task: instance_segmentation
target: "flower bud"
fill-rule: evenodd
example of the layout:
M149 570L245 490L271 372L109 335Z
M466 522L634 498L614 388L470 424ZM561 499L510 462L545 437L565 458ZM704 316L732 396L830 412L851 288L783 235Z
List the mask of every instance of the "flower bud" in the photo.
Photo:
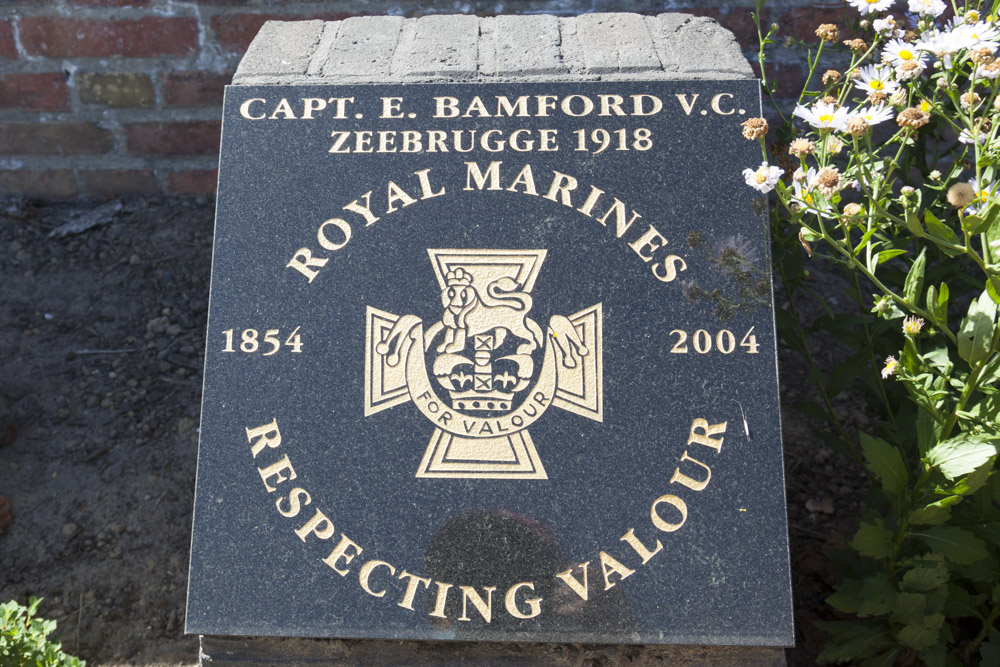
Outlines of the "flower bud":
M962 182L952 185L947 192L947 200L954 208L963 208L969 205L975 198L975 194L973 188L967 183Z

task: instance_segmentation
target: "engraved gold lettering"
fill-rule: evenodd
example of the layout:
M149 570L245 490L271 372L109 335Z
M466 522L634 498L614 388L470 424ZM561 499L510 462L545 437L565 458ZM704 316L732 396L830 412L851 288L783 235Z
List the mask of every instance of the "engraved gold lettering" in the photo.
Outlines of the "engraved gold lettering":
M335 98L328 98L327 102L335 104L335 114L331 117L338 119L346 119L346 104L349 103L353 104L355 101L354 97L339 98L333 97Z
M472 184L474 182L478 189L481 190L485 187L488 178L490 183L488 190L500 190L500 177L499 168L502 163L501 161L494 161L489 164L485 173L481 171L477 163L473 162L466 162L467 171L466 186L464 190L469 191L473 190Z
M585 601L587 601L589 592L588 577L588 573L589 561L577 565L583 571L583 578L582 585L574 576L572 567L554 576L560 579L573 591Z
M468 621L472 620L467 616L467 602L471 602L472 604L487 623L491 623L492 607L492 593L496 590L496 586L483 587L487 594L487 599L485 602L478 592L472 586L460 586L462 593L462 615L457 619L460 621Z
M281 435L275 418L269 423L259 427L253 428L246 428L247 437L252 446L251 451L254 459L265 447L275 448L281 445ZM259 439L255 444L254 439Z
M671 282L677 278L678 271L685 271L687 267L685 260L679 256L671 254L665 257L662 264L653 265L652 272L655 277L662 282ZM680 269L676 268L679 263Z
M395 206L395 202L401 202L403 207L408 206L418 201L408 194L392 181L390 180L387 186L387 206L386 213L390 213L398 210Z
M446 600L448 592L452 585L441 582L435 582L437 586L437 591L434 609L428 614L431 616L441 618L446 618L445 612Z
M598 219L599 223L606 226L606 222L613 212L615 214L616 228L616 238L621 238L625 232L629 229L636 219L643 217L633 210L630 218L626 222L625 215L625 204L617 198L614 198L614 203L610 209L602 217ZM584 213L589 215L589 211ZM587 201L590 202L589 196ZM604 192L597 191L602 194ZM586 206L587 202L583 205Z
M349 569L341 569L337 567L338 561L342 559L346 567L355 557L363 552L362 548L343 534L341 534L341 539L327 558L322 561L343 577L348 574ZM351 549L356 550L351 553Z
M553 179L547 194L543 197L555 202L558 195L560 202L565 206L572 207L571 198L569 193L577 188L579 182L573 177L553 170Z
M317 230L317 240L320 246L328 250L335 251L340 249L347 245L351 237L351 227L347 222L339 218L332 218L323 222ZM328 225L338 228L344 236L343 241L338 243L331 241L324 230Z
M525 588L534 592L534 587L533 583L527 582L520 582L509 588L504 599L505 608L511 616L521 619L532 618L539 615L541 611L541 604L542 598L538 597L525 599L524 603L528 605L530 611L526 613L520 611L517 606L517 596L519 589Z
M286 266L286 268L294 268L307 277L310 284L318 273L318 269L326 265L330 258L314 258L310 248L304 247L296 251L292 258Z
M722 115L731 115L735 113L735 109L730 108L730 111L723 111L720 107L721 98L726 97L732 99L734 95L727 93L721 93L714 96L711 101L710 106L715 113Z
M269 119L277 119L280 113L285 119L295 119L296 117L287 99L283 97L275 108L273 112L269 117Z
M251 98L242 103L239 109L240 114L245 118L252 120L260 120L266 118L266 113L262 113L259 115L252 115L250 111L251 105L257 102L263 103L267 101L262 98Z
M525 165L508 188L506 190L512 192L516 192L519 185L524 188L524 194L538 196L532 170L530 163Z
M490 115L479 96L474 96L462 117L467 118L472 117L474 111L479 118L490 117Z
M690 115L698 98L699 94L693 94L689 103L687 100L687 95L683 94L677 94L676 96L686 114L686 115Z
M724 438L717 438L711 437L725 432L728 422L723 422L719 424L709 425L705 419L697 418L692 423L690 430L688 444L696 443L707 446L719 452L723 443ZM699 430L704 433L698 433Z
M395 568L390 564L384 561L378 560L372 560L365 563L359 571L359 581L360 585L365 592L374 597L379 598L383 597L386 592L384 589L376 592L371 589L369 581L371 575L375 568L382 566L388 568L390 576L395 576Z
M636 537L634 533L634 529L630 529L620 540L625 542L635 550L642 560L642 564L646 564L651 558L662 550L662 543L657 539L655 548L651 550Z
M524 117L528 117L528 96L519 96L512 105L506 96L497 96L497 110L496 114L498 117L503 115Z
M428 176L430 168L416 171L414 173L418 178L421 188L421 200L437 197L445 194L446 192L444 185L438 191L434 192Z
M302 505L309 505L311 502L311 496L307 491L300 487L295 487L290 492L288 498L289 509L286 511L282 509L282 503L283 497L276 500L276 507L281 515L287 518L293 518L299 514ZM304 496L304 502L300 502L300 496Z
M636 94L631 96L633 103L633 116L647 116L654 115L662 109L662 102L659 97L647 94ZM645 101L651 102L651 108L648 110L645 109Z
M264 468L257 468L267 491L272 493L276 488L276 486L271 486L268 482L269 477L275 477L275 484L279 484L285 481L297 478L297 476L290 462L287 453L282 459ZM288 476L283 476L284 471L288 471Z
M616 559L602 550L599 554L602 570L605 582L605 590L608 590L615 586L617 582L611 581L610 576L617 573L622 581L633 574L634 570L628 568L621 563Z
M307 536L311 533L321 540L329 539L335 532L335 528L333 524L322 511L317 508L313 517L295 532L301 541L305 542Z
M707 487L711 478L711 470L709 466L689 456L686 450L680 460L682 461L690 461L704 468L705 472L704 480L699 481L692 478L681 472L679 465L676 469L670 480L670 484L678 482L695 491L700 491Z
M667 244L667 240L650 224L647 231L640 237L628 246L644 261L648 262L652 259L652 255L643 253L647 250L651 252L656 250Z
M404 570L398 577L400 579L408 578L407 586L402 599L397 605L412 611L414 598L416 593L418 584L422 584L425 588L429 587L431 580L426 578L420 577L410 573Z
M342 208L360 215L366 220L366 227L381 219L374 215L371 210L371 206L370 202L372 191L367 191L362 197L351 202ZM364 202L362 206L361 202L362 198Z
M605 192L599 189L595 186L591 185L591 190L582 206L576 210L592 218L591 212L598 200ZM620 228L624 219L624 204L621 204L621 212L617 221ZM625 227L626 231L636 217L641 217L633 211L633 218ZM602 220L602 225L612 211L610 209ZM620 203L616 198L616 206ZM618 237L622 236L619 232Z
M378 131L379 142L378 147L378 153L393 153L398 151L395 145L396 131Z
M651 507L650 513L651 519L655 527L664 532L672 532L677 530L682 527L686 520L687 516L687 507L685 502L680 498L674 495L668 494L662 496L655 501ZM666 503L674 506L681 514L681 520L677 523L670 523L666 521L657 513L657 506L662 503Z
M404 117L400 107L402 102L403 98L399 97L381 97L382 107L380 118L387 118L396 119Z
M302 119L313 119L313 112L324 110L327 106L327 100L322 98L303 98L303 110Z
M600 109L599 116L609 116L613 114L619 116L623 116L627 114L620 108L624 101L623 97L619 95L601 94L598 95L600 102Z
M338 153L343 154L350 153L350 147L344 146L352 133L343 131L333 131L330 136L334 138L334 142L328 152L331 153Z
M582 95L574 94L563 98L560 106L563 113L570 116L577 117L589 115L594 110L594 103L590 98ZM573 108L574 100L578 100L583 104L576 113Z

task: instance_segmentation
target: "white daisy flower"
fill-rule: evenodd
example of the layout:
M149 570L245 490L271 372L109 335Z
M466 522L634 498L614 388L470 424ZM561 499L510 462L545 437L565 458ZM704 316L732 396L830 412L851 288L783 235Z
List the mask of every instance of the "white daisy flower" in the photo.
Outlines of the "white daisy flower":
M870 65L858 69L858 76L854 86L868 93L881 93L890 94L899 88L899 84L889 77L890 69L878 67L874 65Z
M895 0L848 0L848 3L853 7L858 10L861 15L866 15L873 12L886 10L892 6Z
M845 108L835 108L832 103L818 103L812 107L798 104L793 112L793 116L801 118L817 129L830 129L842 131L846 128L847 112Z
M897 80L902 81L906 81L917 78L923 73L926 68L926 63L922 60L915 60L904 60L896 65L894 71Z
M926 65L926 55L921 52L916 46L908 43L900 39L893 39L884 46L882 53L882 62L895 66L907 61L918 62L922 65Z
M1000 62L994 62L986 66L980 65L976 65L973 74L974 78L981 78L992 80L997 79L1000 74Z
M961 24L956 26L952 32L963 42L963 47L969 49L986 49L993 53L1000 45L1000 30L993 26L985 22L980 21L973 24Z
M960 50L968 47L969 43L968 37L956 31L948 31L934 30L923 33L921 41L916 46L921 50L933 54L948 69L951 65L951 56Z
M886 105L875 105L871 107L861 107L849 113L849 117L863 118L869 125L874 125L894 118L895 114L895 110L890 106Z
M938 17L946 8L946 4L941 0L909 0L908 7L910 12L924 16Z
M755 170L748 168L743 171L746 184L765 194L773 190L784 170L775 166L771 166L765 161Z
M872 22L872 26L876 33L887 38L901 38L905 34L903 30L899 28L897 22L891 15L885 18L876 19Z
M818 173L812 166L803 171L801 167L794 172L792 185L793 193L790 201L800 208L825 218L830 218L833 214L829 201L818 196Z
M974 141L981 146L986 144L989 139L989 133L980 132L977 139L974 139L971 131L965 128L960 134L958 138L959 141L964 144L972 144Z
M965 214L977 214L983 209L995 198L996 182L990 183L984 187L980 188L976 178L971 178L968 182L973 189L974 197L973 203L965 209Z

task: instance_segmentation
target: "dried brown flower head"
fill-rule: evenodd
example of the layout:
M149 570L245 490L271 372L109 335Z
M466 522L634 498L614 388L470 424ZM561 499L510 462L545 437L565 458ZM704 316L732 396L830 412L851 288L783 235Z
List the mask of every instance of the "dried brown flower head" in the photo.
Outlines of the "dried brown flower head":
M883 91L873 91L869 93L869 94L867 99L874 105L880 104L884 104L889 98L888 94Z
M789 146L788 153L797 157L802 158L806 155L813 153L815 148L814 143L810 140L803 137L800 137L793 140Z
M981 98L976 92L968 92L961 95L960 100L961 106L967 110L979 104Z
M916 31L912 30L906 30L904 33L903 40L910 43L916 43L919 39L919 35Z
M781 154L777 159L777 164L782 170L783 168L785 174L791 174L799 167L798 163L787 154Z
M749 140L757 140L764 137L767 134L769 127L766 119L762 117L754 117L748 119L741 124L743 137Z
M820 98L819 102L825 104L832 104L835 109L840 107L839 101L836 97L832 96L825 96Z
M984 65L993 61L994 59L990 50L986 48L981 48L971 51L970 56L972 61L977 64Z
M828 197L835 193L840 188L841 182L840 172L837 168L828 166L820 170L816 177L816 184L820 191Z
M842 43L853 51L862 51L867 49L868 47L867 43L861 39L853 39L849 40L846 40Z
M947 200L954 208L962 208L969 205L975 198L975 193L971 185L967 183L961 182L955 184L950 187L947 193Z
M907 99L907 90L904 88L898 88L889 98L889 103L894 106L901 106L906 103Z
M870 125L866 119L861 117L852 117L847 122L846 128L848 133L856 137L863 135Z
M862 213L863 209L860 204L853 202L846 205L843 210L843 215L850 217L857 217Z
M821 80L824 85L830 85L831 83L835 83L840 80L842 75L838 70L829 69L822 75Z
M821 40L829 42L836 42L839 38L840 35L839 28L834 24L825 23L818 26L815 32L816 36L820 38Z
M928 123L930 119L929 114L918 107L910 107L900 112L897 116L897 123L902 127L919 128Z

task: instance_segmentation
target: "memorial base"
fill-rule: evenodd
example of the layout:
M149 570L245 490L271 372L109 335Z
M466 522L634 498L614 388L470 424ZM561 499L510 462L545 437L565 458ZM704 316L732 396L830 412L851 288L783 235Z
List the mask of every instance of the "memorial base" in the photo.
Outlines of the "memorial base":
M200 665L214 667L267 665L280 664L286 667L321 665L406 665L469 664L483 667L495 665L590 665L663 664L678 667L784 667L786 663L783 648L762 647L602 645L586 644L365 640L337 640L200 636Z

